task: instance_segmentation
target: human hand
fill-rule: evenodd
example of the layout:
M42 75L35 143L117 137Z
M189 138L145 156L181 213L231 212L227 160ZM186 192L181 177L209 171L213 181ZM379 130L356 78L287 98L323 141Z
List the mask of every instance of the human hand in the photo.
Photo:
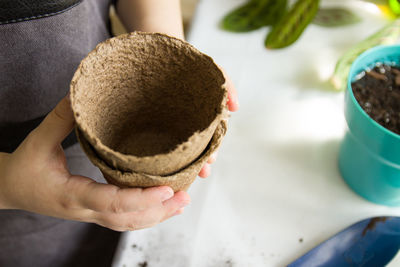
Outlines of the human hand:
M228 101L227 103L229 111L234 112L238 110L239 109L239 105L237 93L236 89L233 83L224 70L220 67L220 68L224 75L226 80L226 84L228 93ZM199 173L200 178L205 178L209 176L211 172L211 164L215 162L217 157L217 152L216 152L212 155L211 155L207 162L203 167Z
M118 231L133 230L150 227L175 215L183 212L183 207L190 203L190 196L185 192L178 192L174 194L171 188L166 186L155 187L146 189L128 188L121 188L108 184L100 184L86 177L73 175L67 170L66 159L60 144L73 128L74 120L68 97L65 97L37 128L33 130L17 149L12 154L0 153L0 209L20 209L55 217L79 221L95 223Z

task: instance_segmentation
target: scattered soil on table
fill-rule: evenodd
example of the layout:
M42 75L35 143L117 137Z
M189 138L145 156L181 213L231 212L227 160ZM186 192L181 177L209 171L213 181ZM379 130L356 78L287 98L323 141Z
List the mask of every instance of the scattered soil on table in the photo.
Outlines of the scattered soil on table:
M232 260L229 259L225 261L226 266L231 267L233 267L233 263Z
M374 218L370 220L370 221L365 228L362 233L362 236L366 236L364 235L369 231L373 231L378 223L380 222L384 222L389 218L385 217L376 217L378 218Z
M132 244L131 247L131 248L135 250L136 249L140 251L142 251L142 247L141 247L136 244Z
M148 265L147 261L144 262L140 263L139 262L138 267L147 267Z
M384 65L378 65L371 70L367 72L360 74L361 78L352 83L352 87L355 98L363 109L368 115L382 126L395 133L400 134L400 68L382 64Z

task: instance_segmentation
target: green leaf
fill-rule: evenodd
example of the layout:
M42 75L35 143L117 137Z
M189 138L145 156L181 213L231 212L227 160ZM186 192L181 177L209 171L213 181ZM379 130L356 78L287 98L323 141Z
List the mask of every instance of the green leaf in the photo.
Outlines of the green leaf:
M361 21L360 17L355 14L351 11L347 9L343 8L322 8L324 9L319 9L314 19L313 18L313 23L324 27L333 27L349 25L354 24Z
M319 0L298 0L292 7L272 29L268 35L265 41L265 47L272 49L287 47L296 41L301 35L305 29L315 16L317 12L319 4Z
M282 17L285 14L287 6L287 0L269 0L271 1L266 1L261 5L259 10L251 20L253 24L258 25L264 26L271 25L275 25Z
M378 45L392 44L396 42L400 35L400 19L398 19L388 24L375 33L370 36L366 39L357 44L345 53L338 61L336 65L334 73L331 79L333 86L338 90L345 90L347 83L347 79L350 69L352 63L360 54L368 49Z
M271 25L278 21L284 13L286 9L287 4L287 0L252 0L237 8L225 16L222 21L222 28L228 31L237 32L245 32L254 30L264 26Z

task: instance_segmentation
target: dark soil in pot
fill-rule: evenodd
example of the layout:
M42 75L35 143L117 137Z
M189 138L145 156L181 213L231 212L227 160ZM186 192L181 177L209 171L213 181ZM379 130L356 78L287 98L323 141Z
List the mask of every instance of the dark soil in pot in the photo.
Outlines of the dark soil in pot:
M374 120L387 129L395 133L400 134L400 68L383 64L379 64L371 70L360 73L358 79L352 83L352 88L355 98L366 113Z

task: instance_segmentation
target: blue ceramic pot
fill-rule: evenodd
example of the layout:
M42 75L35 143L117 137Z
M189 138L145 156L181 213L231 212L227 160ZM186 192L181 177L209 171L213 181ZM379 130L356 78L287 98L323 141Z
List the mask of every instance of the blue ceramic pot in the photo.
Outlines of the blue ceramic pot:
M345 117L347 122L348 128L340 148L339 157L339 169L344 179L353 190L363 197L373 202L390 206L400 206L400 135L394 133L388 130L370 118L358 103L353 94L351 84L357 74L368 68L372 69L377 63L383 63L400 66L400 45L394 45L390 46L379 46L366 51L357 58L352 65L349 75L347 89L345 93Z

